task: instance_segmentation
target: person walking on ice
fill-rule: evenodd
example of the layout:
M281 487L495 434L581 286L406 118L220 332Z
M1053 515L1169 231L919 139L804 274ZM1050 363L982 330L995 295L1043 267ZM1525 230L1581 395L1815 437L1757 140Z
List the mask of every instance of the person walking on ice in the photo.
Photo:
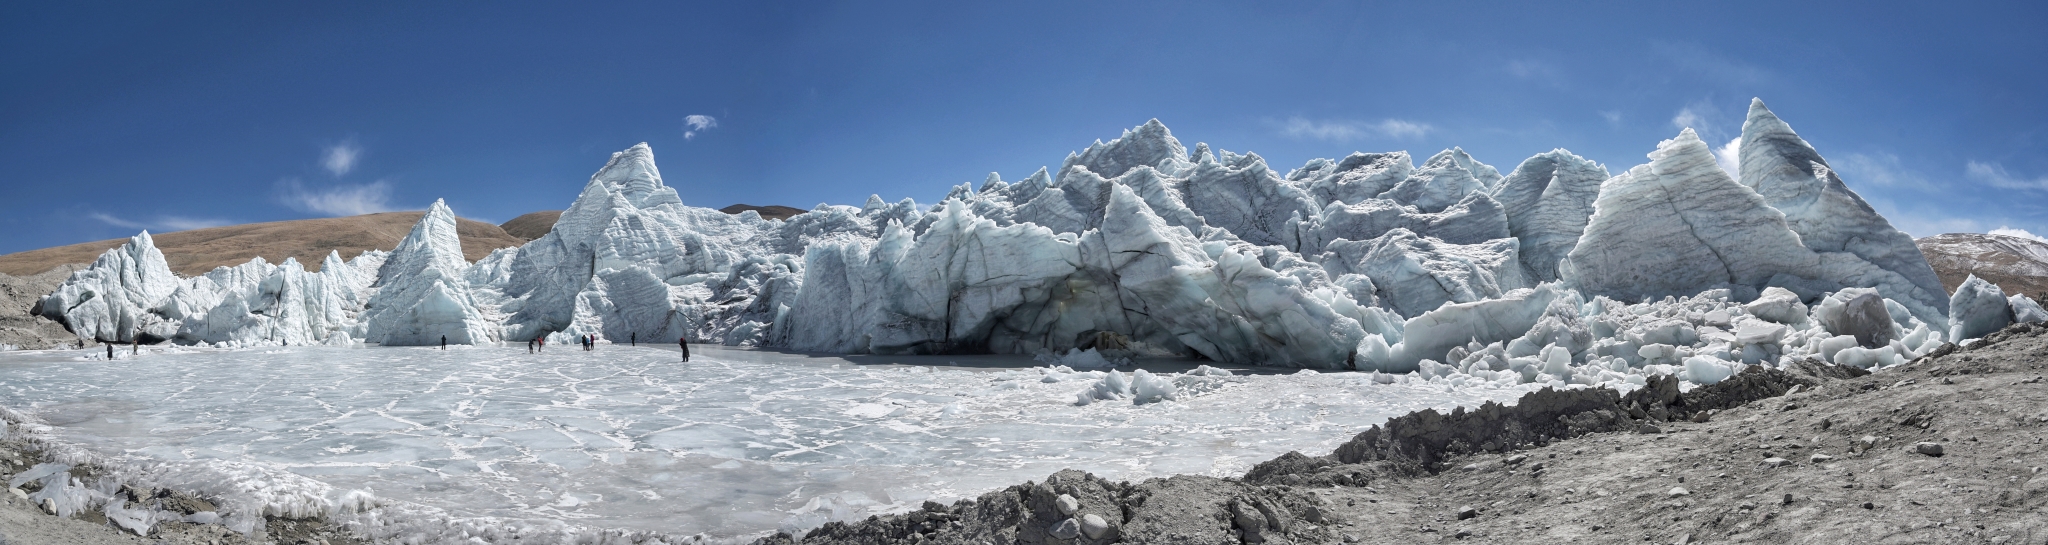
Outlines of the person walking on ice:
M687 337L679 337L678 343L681 353L681 358L683 362L688 362L690 359L690 355L687 343Z

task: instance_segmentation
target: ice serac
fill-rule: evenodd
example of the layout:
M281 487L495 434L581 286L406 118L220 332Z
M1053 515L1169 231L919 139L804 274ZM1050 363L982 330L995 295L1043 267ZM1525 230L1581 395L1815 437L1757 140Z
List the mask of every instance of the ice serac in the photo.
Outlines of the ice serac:
M1115 186L1100 235L1108 250L1107 261L1127 299L1122 304L1126 311L1160 323L1183 345L1215 361L1254 362L1285 366L1343 368L1365 333L1356 320L1336 312L1328 301L1295 277L1278 273L1262 264L1258 255L1248 255L1221 242L1200 242L1184 228L1166 224L1128 188ZM1322 296L1334 295L1334 291L1324 289Z
M367 341L389 346L434 345L445 341L454 344L475 344L499 340L496 329L472 296L465 275L468 264L462 255L455 216L443 201L437 200L392 252L379 271L378 291L370 300L363 317L367 325Z
M1424 212L1439 212L1464 199L1466 195L1489 190L1501 177L1493 167L1478 162L1460 148L1454 148L1436 154L1408 177L1376 197L1416 206Z
M1501 181L1491 196L1503 208L1509 232L1520 241L1520 260L1532 282L1557 281L1557 265L1576 245L1594 211L1594 204L1602 183L1611 176L1604 166L1560 148L1526 159Z
M38 314L62 322L82 341L128 342L138 339L152 343L169 337L176 332L177 324L154 311L180 287L180 280L169 269L162 254L147 231L143 231L119 247L107 250L88 268L76 272L54 292L43 298L33 310Z
M1949 338L1956 341L1978 338L1998 330L2013 322L2013 308L2001 288L1971 274L1957 289L1950 299L1951 332Z
M1673 139L1662 142L1649 156L1651 160L1603 183L1584 234L1567 255L1569 270L1562 273L1590 295L1602 295L1626 301L1671 295L1688 295L1715 288L1742 287L1758 291L1780 275L1815 279L1821 272L1821 258L1801 244L1798 237L1786 225L1783 214L1768 206L1759 195L1727 176L1716 164L1710 149L1689 128Z
M1946 290L1911 236L1899 231L1847 186L1816 150L1766 107L1762 99L1753 99L1743 127L1739 159L1741 182L1755 190L1768 205L1784 213L1787 225L1799 235L1804 245L1817 252L1845 252L1905 278L1911 284L1909 290L1879 288L1893 299L1911 299L1928 306L1941 307Z

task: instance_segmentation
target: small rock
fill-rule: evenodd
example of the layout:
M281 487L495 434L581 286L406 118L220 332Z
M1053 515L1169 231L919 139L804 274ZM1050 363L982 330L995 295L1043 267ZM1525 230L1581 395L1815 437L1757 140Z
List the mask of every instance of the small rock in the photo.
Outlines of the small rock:
M1343 535L1343 541L1346 543L1356 543L1360 541L1360 538L1357 534L1347 533Z
M1074 539L1080 535L1082 530L1080 522L1073 518L1068 518L1052 526L1050 533L1051 535L1060 539Z
M50 515L57 515L57 508L53 499L45 498L39 505L42 511Z
M1940 443L1926 442L1920 442L1915 445L1915 451L1921 454L1930 456L1939 457L1944 454L1944 448Z
M1809 458L1810 462L1817 464L1827 462L1833 459L1833 457L1829 455L1816 453Z
M1088 514L1081 518L1081 531L1091 539L1102 539L1110 533L1111 529L1109 523L1097 514Z
M1870 502L1865 502L1861 504L1861 508L1868 510L1874 509L1874 504Z
M1471 536L1472 534L1469 530L1461 529L1454 534L1455 539L1463 539Z
M1783 495L1782 504L1786 505L1790 505L1794 500L1792 494L1787 493Z
M1478 515L1478 511L1474 508L1470 506L1462 506L1457 512L1456 516L1458 520L1465 520L1474 518Z
M1481 466L1478 464L1469 464L1461 468L1465 471L1477 471L1481 469Z
M1877 437L1870 435L1866 435L1856 441L1856 446L1863 450L1869 450L1873 448L1878 439Z
M1066 494L1061 494L1056 499L1056 507L1062 515L1073 515L1079 508L1078 500L1070 495Z
M1516 455L1506 458L1503 462L1508 465L1516 465L1522 463L1527 459L1527 455L1517 454Z
M1647 424L1642 424L1637 427L1637 432L1641 434L1657 434L1661 433L1661 429L1653 425Z
M1671 497L1676 497L1685 496L1690 494L1689 490L1683 487L1673 487L1668 491L1667 495Z
M28 500L28 494L19 488L9 488L9 492L16 497L23 500Z
M1790 461L1786 459L1777 457L1770 457L1763 460L1762 465L1766 468L1776 468L1791 465Z

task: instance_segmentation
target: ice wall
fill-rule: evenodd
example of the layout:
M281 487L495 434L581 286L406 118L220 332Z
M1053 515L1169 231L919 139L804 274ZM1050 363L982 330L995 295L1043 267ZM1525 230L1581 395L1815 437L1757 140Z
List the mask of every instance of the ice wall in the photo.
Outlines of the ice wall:
M1974 291L1959 303L1942 295L1918 249L1857 197L1808 144L1757 101L1745 126L1739 179L1717 168L1710 148L1689 129L1657 146L1646 163L1610 177L1606 167L1560 149L1529 157L1506 175L1457 148L1434 153L1418 167L1407 152L1364 153L1312 161L1282 175L1257 155L1184 144L1155 119L1012 183L995 176L955 187L934 206L870 197L862 207L824 205L785 221L692 207L664 181L645 143L618 152L588 180L550 233L520 248L499 250L474 265L461 260L452 211L438 201L397 250L345 260L330 254L318 274L260 260L185 280L171 276L144 233L47 297L39 312L66 320L85 337L143 334L218 344L381 342L387 344L469 343L593 334L611 341L705 342L853 353L1062 353L1082 347L1266 365L1415 372L1442 379L1597 383L1662 369L1708 380L1741 367L1798 356L1866 366L1895 364L1960 335L1981 334L1993 318L2040 314L2030 303Z

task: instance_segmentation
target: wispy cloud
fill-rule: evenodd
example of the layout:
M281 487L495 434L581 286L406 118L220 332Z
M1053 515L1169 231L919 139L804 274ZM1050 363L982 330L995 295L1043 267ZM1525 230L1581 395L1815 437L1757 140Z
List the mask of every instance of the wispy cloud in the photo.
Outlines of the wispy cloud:
M2045 243L2048 243L2048 237L2043 237L2023 229L2006 226L2002 226L1988 231L1988 234L2010 236L2029 239Z
M1606 120L1610 126L1619 126L1623 118L1622 112L1618 110L1607 110L1598 112L1601 117Z
M1725 56L1696 43L1658 41L1650 44L1653 53L1666 59L1672 67L1718 84L1740 86L1762 83L1772 79L1772 74L1759 66Z
M1297 116L1288 119L1281 127L1281 132L1290 137L1337 141L1348 141L1370 136L1381 136L1398 139L1420 137L1436 129L1429 124L1396 119L1388 119L1372 123L1336 120L1316 121Z
M1970 178L1995 187L2004 189L2037 190L2048 191L2048 177L2029 179L2011 174L2001 165L1997 163L1984 163L1970 160L1966 165L1966 173Z
M1830 162L1832 167L1843 176L1845 182L1853 187L1865 185L1881 187L1932 189L1932 186L1923 175L1904 166L1897 155L1880 152L1872 154L1852 153L1843 155Z
M336 177L344 176L353 170L362 150L352 142L346 141L339 144L327 147L323 154L322 165Z
M706 115L689 115L684 118L684 123L687 128L684 134L686 140L692 140L697 134L718 126L718 122L714 117Z
M346 184L323 188L310 188L294 177L278 181L279 199L286 205L298 211L334 216L345 216L384 212L394 210L389 204L392 185L382 180L367 184Z
M179 216L160 216L147 220L131 220L100 212L88 213L88 217L117 227L158 232L170 232L230 225L232 222L214 219L191 218Z

